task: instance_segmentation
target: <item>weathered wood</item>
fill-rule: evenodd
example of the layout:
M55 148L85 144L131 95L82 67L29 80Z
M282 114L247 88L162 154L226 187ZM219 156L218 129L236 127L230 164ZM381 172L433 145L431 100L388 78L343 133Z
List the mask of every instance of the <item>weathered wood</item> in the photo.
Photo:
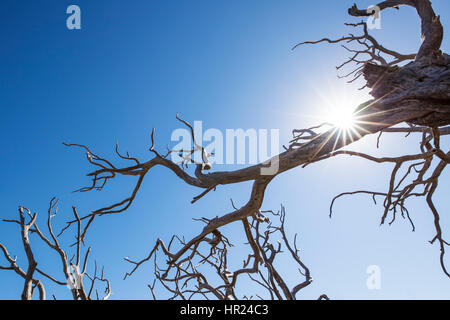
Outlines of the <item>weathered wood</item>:
M433 127L438 126L444 126L450 124L450 56L446 54L441 55L441 56L429 59L420 59L412 62L402 67L395 67L383 66L372 64L366 64L363 70L364 76L367 82L367 86L372 89L371 94L382 106L382 110L394 109L397 105L393 105L389 101L395 98L396 103L406 103L411 105L411 112L412 118L406 121L413 124Z

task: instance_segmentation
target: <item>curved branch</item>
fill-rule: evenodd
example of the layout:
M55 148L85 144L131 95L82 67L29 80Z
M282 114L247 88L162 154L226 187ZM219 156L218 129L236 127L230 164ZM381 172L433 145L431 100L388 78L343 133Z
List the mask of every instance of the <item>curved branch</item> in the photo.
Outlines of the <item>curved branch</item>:
M443 27L440 21L440 17L436 15L429 0L390 0L381 2L377 5L381 11L390 8L394 8L398 9L398 6L403 5L413 6L417 11L422 23L421 24L423 42L416 57L417 60L427 57L433 58L441 55L442 54L440 50L443 38ZM356 5L349 9L349 14L353 16L369 16L374 13L367 10L359 10Z

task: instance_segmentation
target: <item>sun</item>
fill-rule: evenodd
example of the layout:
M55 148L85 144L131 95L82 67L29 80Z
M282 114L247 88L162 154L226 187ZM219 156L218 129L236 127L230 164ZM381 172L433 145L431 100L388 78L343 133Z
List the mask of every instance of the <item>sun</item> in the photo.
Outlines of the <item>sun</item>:
M355 92L347 87L331 82L324 82L321 88L315 87L311 87L310 93L303 98L306 102L303 107L303 111L294 113L297 116L294 118L300 117L306 120L315 133L319 133L332 132L333 134L337 132L345 139L351 139L355 136L359 136L361 131L365 131L364 126L365 122L362 116L358 110L362 102L369 100L365 92Z
M355 118L353 106L344 100L343 103L340 103L334 106L330 106L327 111L325 115L325 122L329 123L335 127L344 130L349 130L353 128L355 124Z
M326 91L322 90L318 91L318 97L315 102L316 116L321 122L325 122L339 130L348 132L354 130L357 126L357 117L354 111L361 102L360 97L349 91L345 88L340 88L332 86L328 86Z

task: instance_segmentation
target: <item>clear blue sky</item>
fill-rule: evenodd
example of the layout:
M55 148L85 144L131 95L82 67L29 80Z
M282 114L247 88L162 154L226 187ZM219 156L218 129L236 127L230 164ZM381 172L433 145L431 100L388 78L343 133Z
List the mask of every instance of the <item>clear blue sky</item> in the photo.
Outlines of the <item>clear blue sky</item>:
M170 140L171 131L180 127L174 116L179 111L187 121L202 120L205 128L280 129L281 143L287 143L292 129L309 126L319 121L308 116L320 108L324 97L347 95L360 103L368 98L367 92L356 91L361 84L348 85L337 78L335 68L347 55L342 48L324 45L301 48L293 52L289 49L299 41L342 36L349 30L342 23L360 21L347 16L347 10L355 1L246 0L220 1L182 1L112 0L41 1L7 0L0 3L0 32L3 43L0 53L1 159L2 176L0 187L1 218L17 218L17 206L22 205L40 213L40 225L44 228L48 203L53 195L61 201L57 230L71 215L71 206L75 204L83 215L127 195L133 183L132 179L115 180L104 191L80 194L70 192L89 183L85 174L90 170L81 151L65 148L62 142L89 144L96 153L112 158L116 139L122 148L142 160L150 159L149 138L152 127L157 127L157 145L162 151ZM304 299L314 299L324 292L334 299L383 299L450 298L450 280L443 275L438 262L439 248L428 243L434 236L432 216L422 199L410 203L410 210L418 229L412 233L408 222L400 219L392 226L378 227L383 207L374 205L369 197L344 198L337 203L334 218L328 219L328 205L335 194L356 189L386 190L391 166L376 165L354 158L336 158L304 169L298 168L276 178L269 186L263 208L277 210L282 202L286 206L289 234L299 233L303 260L310 268L315 282L301 293ZM168 240L171 234L194 235L203 227L191 218L203 216L215 217L231 210L230 197L239 205L247 200L250 184L222 187L193 206L189 202L200 191L185 184L164 168L156 168L147 177L132 207L126 213L100 218L91 229L87 240L93 247L93 255L112 281L114 299L151 299L146 283L152 282L151 264L124 282L123 274L130 269L122 257L143 258L158 237ZM372 32L388 47L406 53L415 52L420 44L420 22L412 8L383 12L382 29ZM349 149L388 155L417 152L418 138L382 138L382 149L376 151L374 137L369 137ZM0 223L0 240L25 268L26 261L16 226ZM14 273L2 271L0 275L0 299L20 297L22 281ZM56 255L45 250L36 256L41 267L63 281ZM66 28L66 7L71 4L80 5L82 13L82 30L71 31ZM450 212L448 172L442 178L436 198L440 213ZM382 290L368 290L366 268L370 265L379 265L382 273ZM433 4L446 30L450 30L450 1L434 0ZM449 230L450 218L442 214L442 227ZM449 38L446 32L442 50L449 52ZM58 288L57 297L67 297L68 289ZM368 7L373 1L358 1L361 7ZM37 253L43 247L34 240L33 247ZM295 281L295 274L289 273L288 281ZM220 165L215 170L231 169Z

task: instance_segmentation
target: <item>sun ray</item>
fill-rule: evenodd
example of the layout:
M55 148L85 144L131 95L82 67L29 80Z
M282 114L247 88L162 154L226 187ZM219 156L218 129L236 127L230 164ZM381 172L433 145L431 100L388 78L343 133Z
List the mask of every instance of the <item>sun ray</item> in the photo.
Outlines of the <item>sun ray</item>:
M350 129L352 130L355 134L357 134L360 139L363 136L360 134L358 130L359 130L365 132L365 133L370 134L371 132L363 127L358 125L358 124L355 123L354 126L355 127ZM355 129L359 129L357 130Z
M334 143L332 151L335 151L336 149L337 144L342 133L343 134L345 135L346 134L346 130L339 130L337 138L335 139L335 143Z
M320 152L323 148L328 142L335 134L339 129L337 127L333 129L333 130L324 141L320 145L316 152L314 154L312 158L314 159Z

